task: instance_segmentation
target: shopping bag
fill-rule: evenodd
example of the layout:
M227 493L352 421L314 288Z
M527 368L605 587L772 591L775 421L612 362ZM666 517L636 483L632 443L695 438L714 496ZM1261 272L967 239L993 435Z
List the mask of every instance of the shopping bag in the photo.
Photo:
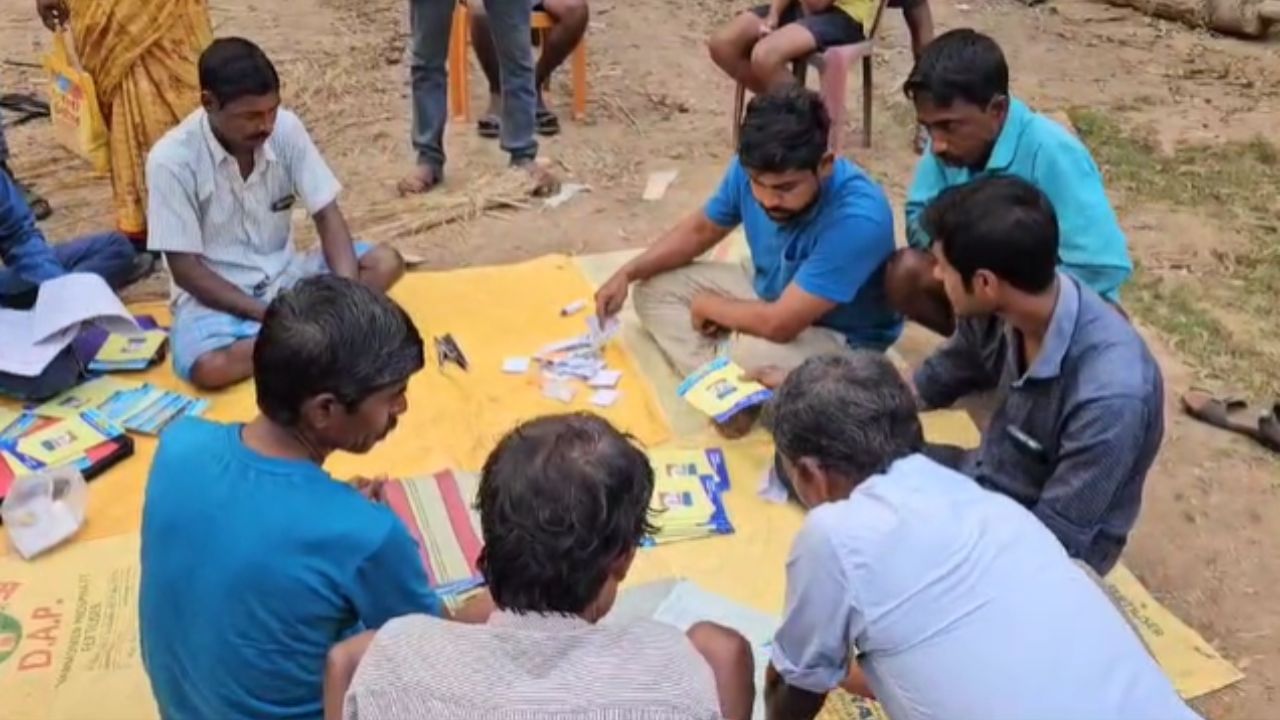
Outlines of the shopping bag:
M106 173L110 167L108 131L99 107L93 79L81 66L72 44L69 30L54 32L52 49L43 57L45 68L49 75L49 101L51 118L56 139L69 150L87 160L97 172Z

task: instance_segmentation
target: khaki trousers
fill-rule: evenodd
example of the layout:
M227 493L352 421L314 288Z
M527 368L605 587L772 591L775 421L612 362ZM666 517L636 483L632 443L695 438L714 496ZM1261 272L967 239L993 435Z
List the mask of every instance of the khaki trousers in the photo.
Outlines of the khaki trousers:
M802 331L791 343L781 344L736 332L727 338L708 338L693 328L690 313L692 298L700 292L708 291L739 300L758 300L752 281L753 270L748 256L742 264L721 262L697 262L639 283L634 289L634 307L643 325L679 374L685 376L716 357L727 342L727 354L735 362L748 371L771 365L790 371L810 357L823 354L852 352L843 335L831 329L815 326Z

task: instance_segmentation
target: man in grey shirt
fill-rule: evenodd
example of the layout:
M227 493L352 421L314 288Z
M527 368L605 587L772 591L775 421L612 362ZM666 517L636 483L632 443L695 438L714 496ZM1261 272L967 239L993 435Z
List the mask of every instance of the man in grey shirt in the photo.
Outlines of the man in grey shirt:
M1143 484L1163 436L1163 386L1160 370L1142 339L1116 308L1071 277L1057 272L1059 233L1054 209L1045 195L1024 180L1009 176L980 179L944 192L924 212L923 225L932 238L938 276L960 320L956 332L914 373L914 386L923 409L946 407L967 394L995 389L1001 397L978 450L964 457L959 468L985 487L1006 494L1030 510L1057 536L1069 554L1104 576L1117 562L1139 512Z
M807 513L787 560L786 611L773 640L766 682L769 719L806 720L817 715L828 693L837 687L877 699L892 720L1192 720L1198 717L1183 701L1101 587L1066 552L1042 522L1007 496L985 489L922 455L923 435L914 400L892 364L881 355L865 352L814 357L793 372L775 396L767 419L783 464Z
M326 675L325 717L352 720L489 720L493 718L604 720L744 720L750 716L754 698L752 655L747 641L734 631L707 623L696 624L686 633L651 620L601 625L645 535L651 532L652 469L645 454L601 417L583 414L544 417L521 424L501 441L485 463L477 496L484 546L479 563L497 608L486 624L466 626L423 615L404 616L338 645L331 653Z

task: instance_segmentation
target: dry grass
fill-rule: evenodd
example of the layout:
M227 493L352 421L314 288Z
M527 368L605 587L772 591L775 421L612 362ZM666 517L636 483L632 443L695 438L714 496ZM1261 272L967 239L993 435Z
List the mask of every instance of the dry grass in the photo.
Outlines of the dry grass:
M1274 334L1276 298L1280 296L1280 226L1275 209L1280 206L1280 151L1264 137L1241 143L1183 146L1171 153L1162 153L1138 133L1100 111L1076 109L1070 117L1104 169L1112 188L1168 207L1194 211L1212 219L1240 240L1231 247L1213 248L1217 263L1175 272L1140 266L1126 295L1126 305L1165 335L1213 384L1243 389L1267 398L1280 398L1280 347Z

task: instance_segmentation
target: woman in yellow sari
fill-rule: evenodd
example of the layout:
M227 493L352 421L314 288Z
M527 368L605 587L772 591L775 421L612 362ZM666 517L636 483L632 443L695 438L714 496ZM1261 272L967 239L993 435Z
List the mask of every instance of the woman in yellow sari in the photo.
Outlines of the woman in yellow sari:
M165 133L200 105L197 63L200 54L213 38L206 0L37 0L37 10L50 31L68 25L83 68L95 79L100 109L109 130L112 185L119 229L137 242L146 241L146 189L144 173L147 152Z

